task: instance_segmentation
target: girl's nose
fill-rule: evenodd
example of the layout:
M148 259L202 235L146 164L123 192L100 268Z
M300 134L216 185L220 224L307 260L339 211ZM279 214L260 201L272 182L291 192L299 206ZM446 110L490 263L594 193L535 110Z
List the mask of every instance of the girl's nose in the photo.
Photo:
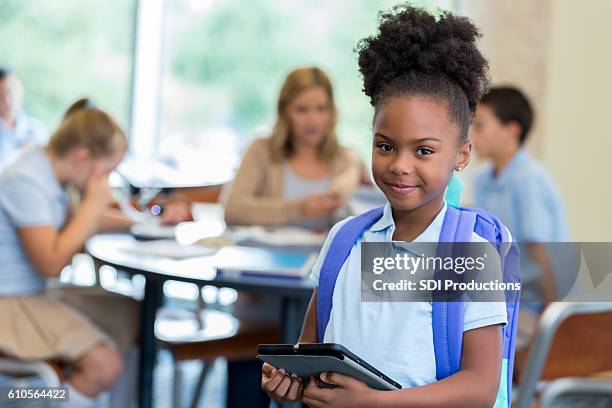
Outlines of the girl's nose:
M389 168L391 172L397 175L405 175L410 174L414 172L414 167L410 158L405 154L398 154L395 160L391 164Z

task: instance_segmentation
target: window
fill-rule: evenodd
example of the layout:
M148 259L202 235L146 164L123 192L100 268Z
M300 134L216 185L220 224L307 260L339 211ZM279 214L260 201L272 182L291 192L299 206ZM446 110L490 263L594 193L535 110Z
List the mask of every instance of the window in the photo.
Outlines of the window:
M25 108L52 129L70 103L79 97L89 96L101 107L113 114L130 133L130 156L149 158L156 156L165 167L157 172L146 166L136 166L146 179L150 173L172 172L173 184L182 184L177 180L190 176L193 182L228 179L237 164L244 148L253 137L267 136L274 121L277 94L286 74L297 66L320 66L332 77L339 114L338 133L342 143L357 150L367 162L370 155L371 107L362 92L354 48L358 40L376 30L378 10L391 8L398 0L148 0L80 0L23 2L19 0L0 0L0 64L13 68L25 85ZM432 7L450 8L453 0L421 0L421 4Z
M131 83L133 52L132 45L136 0L68 0L64 1L48 0L27 1L15 0L0 0L0 64L12 68L24 84L25 92L25 107L28 112L42 121L51 130L56 126L66 108L79 97L88 96L99 106L113 114L124 127L128 127L131 98Z
M207 165L214 168L237 164L241 152L252 138L267 135L275 119L276 98L285 75L295 67L316 65L324 69L332 78L339 110L338 133L342 142L358 151L367 160L370 155L371 108L362 88L354 48L359 39L376 31L378 10L391 7L399 1L345 0L254 0L247 2L239 0L166 0L162 69L158 153L163 157L198 159L203 171ZM424 5L449 7L450 1L421 1Z

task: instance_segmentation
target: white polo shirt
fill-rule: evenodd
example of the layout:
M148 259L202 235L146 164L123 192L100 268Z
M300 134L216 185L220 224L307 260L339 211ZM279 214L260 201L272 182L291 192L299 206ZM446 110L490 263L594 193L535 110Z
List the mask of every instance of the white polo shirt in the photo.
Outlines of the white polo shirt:
M361 242L391 242L395 227L391 206L387 203L381 218L368 229L356 242L349 256L340 270L333 294L333 304L329 321L324 338L324 342L331 342L343 345L404 387L416 387L436 382L436 367L433 341L432 318L432 302L361 302ZM506 305L502 302L466 302L464 304L464 331L491 325L507 323ZM445 203L443 208L429 226L413 242L438 242L447 208ZM310 276L314 283L318 286L320 270L332 240L341 226L351 218L347 218L333 226ZM488 260L487 266L492 265L501 271L501 262L498 254ZM472 242L488 242L473 232Z

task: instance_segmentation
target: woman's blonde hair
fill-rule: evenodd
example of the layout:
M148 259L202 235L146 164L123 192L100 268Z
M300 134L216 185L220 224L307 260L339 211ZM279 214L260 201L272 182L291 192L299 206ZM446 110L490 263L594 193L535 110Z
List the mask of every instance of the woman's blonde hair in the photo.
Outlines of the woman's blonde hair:
M271 154L272 160L276 162L281 162L291 155L293 148L290 131L290 124L287 111L287 107L290 102L301 93L306 90L315 87L320 87L324 90L328 97L332 118L330 127L323 143L321 144L319 152L322 159L329 161L333 159L338 151L339 147L335 127L337 120L337 111L333 96L333 90L331 81L325 72L318 68L314 67L296 69L287 76L280 91L277 107L277 119L272 132L270 140Z
M66 112L60 125L51 136L48 145L48 149L58 156L63 157L76 147L84 147L88 149L93 158L109 157L119 149L127 149L127 137L119 125L110 115L94 106L89 99L83 98L73 103Z

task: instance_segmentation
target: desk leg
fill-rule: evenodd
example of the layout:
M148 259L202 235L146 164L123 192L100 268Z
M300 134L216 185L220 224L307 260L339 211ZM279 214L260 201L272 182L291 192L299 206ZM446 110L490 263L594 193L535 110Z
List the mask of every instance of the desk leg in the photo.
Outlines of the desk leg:
M292 298L286 297L281 299L282 304L280 328L281 332L281 341L284 343L292 344L296 343L299 338L306 311L308 304L308 300L300 298Z
M296 343L299 338L308 304L308 299L289 297L285 297L281 299L282 304L280 328L281 332L281 337L280 342L285 343L292 344ZM300 408L303 406L300 402L293 404L279 404L273 401L272 400L271 407L288 408Z
M147 279L145 286L144 298L141 304L140 321L140 356L139 367L138 390L138 407L143 408L152 408L153 379L154 369L157 356L157 346L154 331L154 327L157 309L162 305L163 293L163 282L153 279Z

